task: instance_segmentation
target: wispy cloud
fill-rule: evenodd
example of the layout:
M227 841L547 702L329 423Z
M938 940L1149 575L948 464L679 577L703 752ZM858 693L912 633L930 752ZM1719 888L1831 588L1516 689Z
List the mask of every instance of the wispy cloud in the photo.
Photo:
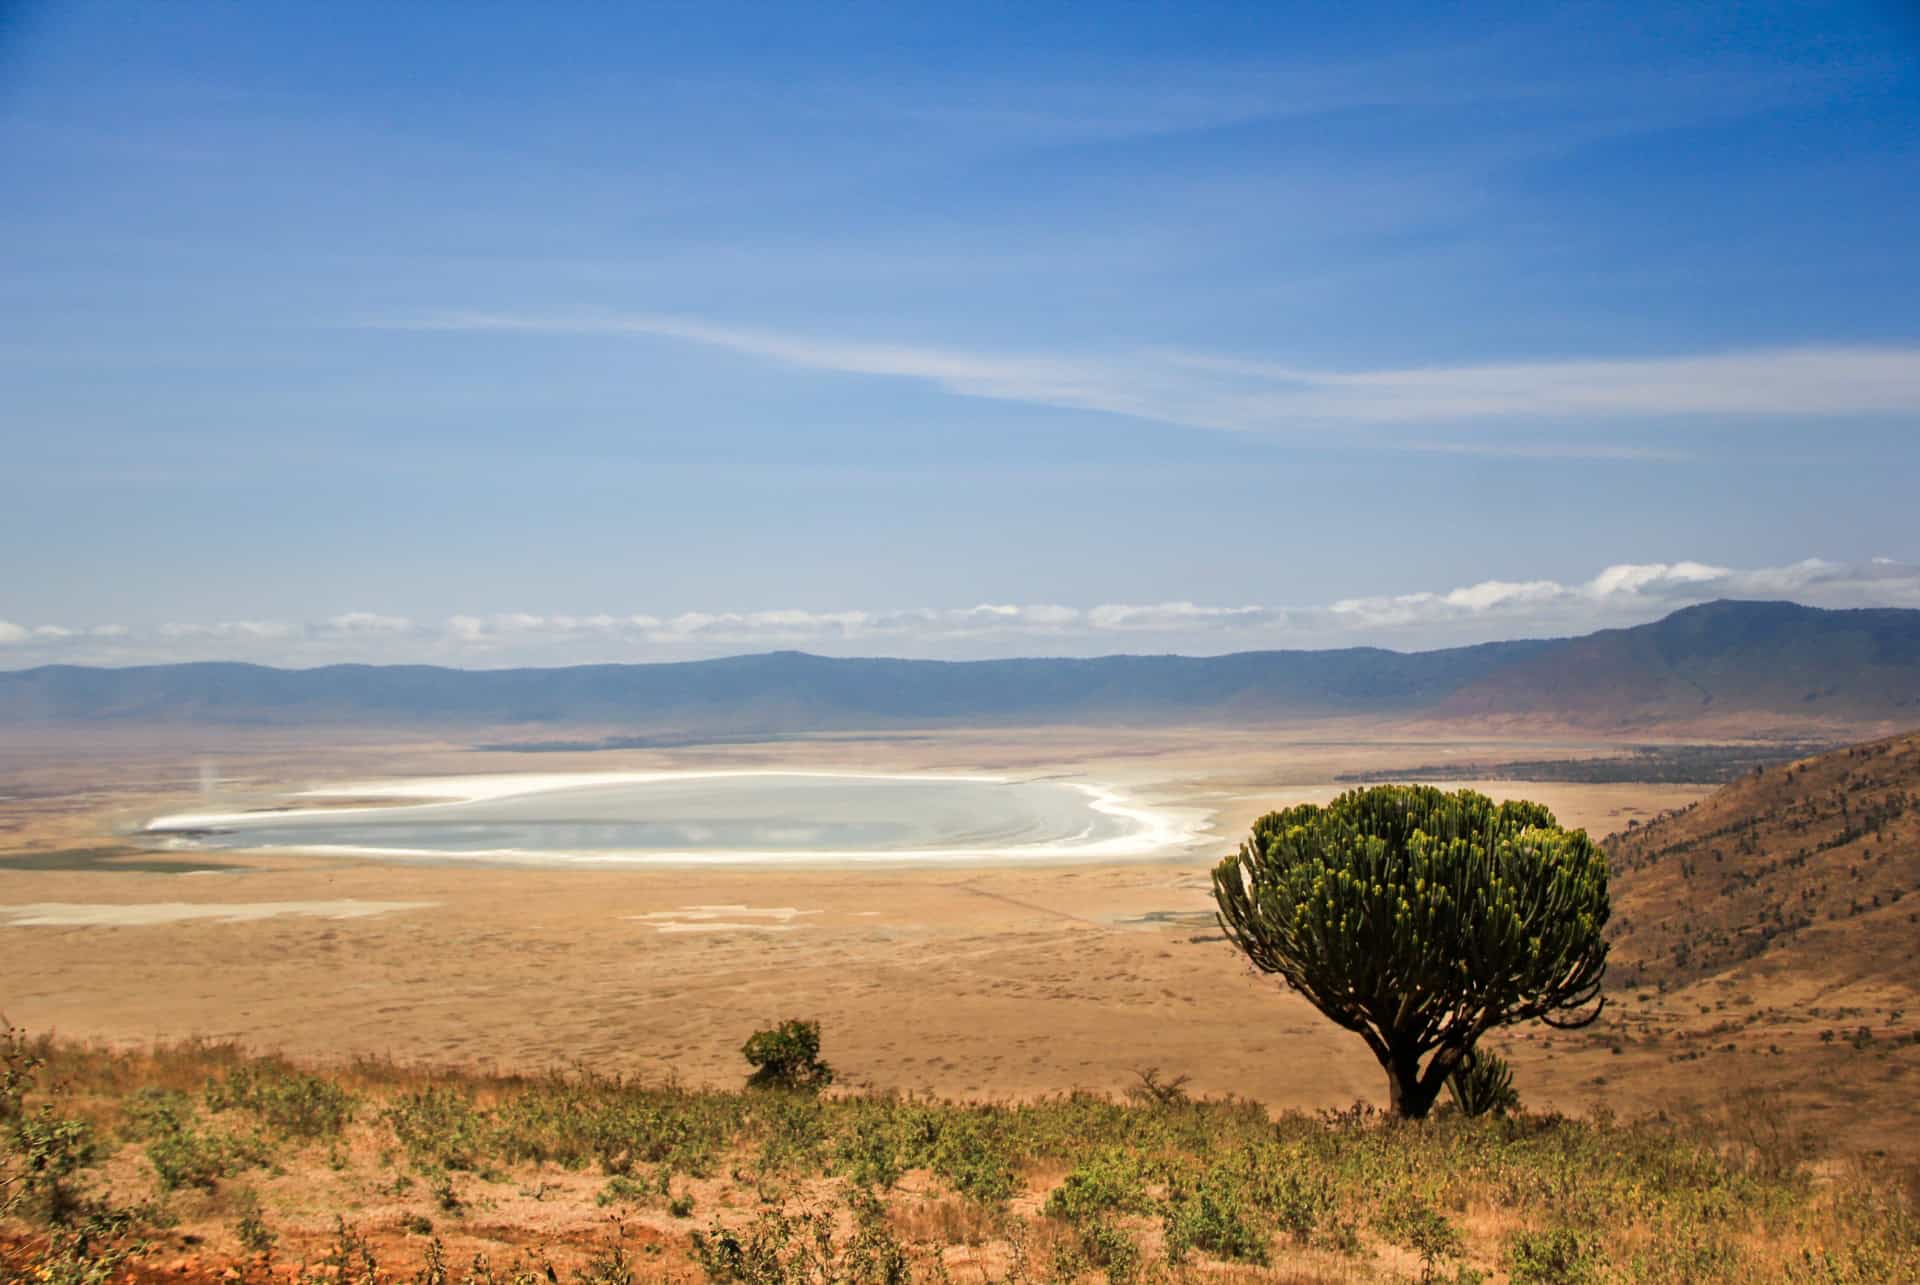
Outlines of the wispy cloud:
M1124 415L1187 427L1274 435L1337 428L1371 432L1371 444L1401 448L1548 456L1661 457L1668 451L1587 440L1569 427L1696 419L1840 417L1920 413L1920 347L1804 347L1656 358L1563 360L1343 371L1213 354L1162 350L1116 353L1015 354L849 340L652 314L559 317L464 312L370 325L432 331L654 337L694 343L807 370L924 381L961 396ZM1461 439L1461 426L1515 424L1546 424L1554 434L1545 441Z
M956 608L805 609L558 614L509 611L456 615L434 622L356 610L307 623L265 620L170 623L145 631L119 626L22 625L0 620L0 653L23 665L56 660L125 663L221 657L304 664L345 660L418 661L480 665L686 658L790 647L844 654L948 656L1087 653L1132 650L1218 651L1278 647L1337 647L1365 643L1410 649L1511 637L1572 634L1648 621L1685 605L1718 598L1785 599L1826 607L1920 606L1920 566L1884 559L1855 564L1810 559L1782 566L1740 570L1693 561L1615 564L1582 581L1486 579L1452 588L1346 598L1318 605L1216 604L1175 601L1078 606L1058 603L983 603Z

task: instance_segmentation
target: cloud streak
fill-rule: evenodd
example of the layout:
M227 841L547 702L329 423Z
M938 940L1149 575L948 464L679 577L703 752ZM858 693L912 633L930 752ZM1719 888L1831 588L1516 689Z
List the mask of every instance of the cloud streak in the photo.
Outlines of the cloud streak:
M834 654L968 656L1164 650L1210 652L1278 647L1313 648L1369 644L1411 649L1515 637L1571 634L1650 621L1680 607L1717 598L1784 599L1825 607L1920 607L1920 566L1883 559L1854 564L1810 559L1780 567L1737 569L1691 561L1615 564L1582 581L1487 579L1447 589L1345 598L1319 605L1159 603L984 603L958 608L806 609L558 614L505 611L422 621L357 610L305 623L254 619L164 624L142 631L120 626L23 625L0 619L0 665L59 662L119 664L232 657L282 664L419 661L482 666L686 658L800 647Z
M1025 355L847 340L652 314L558 317L464 312L375 325L385 328L447 332L650 337L693 343L805 370L922 381L959 396L1115 414L1209 430L1270 434L1334 428L1393 431L1375 444L1420 449L1546 455L1581 453L1563 430L1579 424L1920 414L1920 347L1801 347L1660 358L1543 361L1343 371L1183 351ZM1546 443L1463 442L1437 430L1516 423L1553 425L1562 435ZM1593 453L1615 457L1663 453L1601 444Z

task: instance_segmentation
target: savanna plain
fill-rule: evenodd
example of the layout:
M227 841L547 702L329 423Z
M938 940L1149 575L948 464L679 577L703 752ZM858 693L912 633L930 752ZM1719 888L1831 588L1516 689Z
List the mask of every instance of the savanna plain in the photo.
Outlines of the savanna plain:
M1766 742L1646 748L1596 737L1326 722L1268 729L910 731L587 752L478 751L479 736L58 733L0 745L0 1009L9 1021L7 1125L25 1162L9 1172L9 1260L47 1279L188 1278L835 1280L1897 1279L1920 1269L1912 1211L1920 1135L1911 1122L1920 1034L1913 962L1913 739L1830 753ZM1513 1069L1523 1110L1499 1119L1385 1120L1383 1074L1360 1040L1245 962L1215 923L1209 871L1262 813L1375 779L1424 780L1545 803L1564 825L1613 837L1613 955L1602 1018L1579 1031L1520 1026L1487 1037ZM1100 783L1193 826L1193 844L1099 860L586 868L169 850L132 834L145 819L205 806L270 806L315 783L481 773L754 770L964 772ZM795 1019L816 1024L834 1082L821 1095L744 1092L746 1038Z

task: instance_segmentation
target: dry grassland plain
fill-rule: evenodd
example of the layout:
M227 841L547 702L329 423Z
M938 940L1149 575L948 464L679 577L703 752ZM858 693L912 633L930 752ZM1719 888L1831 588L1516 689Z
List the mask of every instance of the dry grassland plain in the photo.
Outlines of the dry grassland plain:
M1359 1041L1247 966L1213 925L1207 870L1265 810L1338 792L1337 775L1419 765L1618 753L1590 736L1476 738L1414 727L1322 723L1292 730L949 730L645 751L479 754L460 741L376 736L34 736L0 744L0 1012L18 1027L120 1046L206 1035L324 1065L364 1056L515 1072L577 1065L724 1087L740 1083L745 1035L787 1016L818 1019L842 1084L982 1100L1129 1087L1140 1067L1191 1075L1194 1092L1248 1096L1275 1108L1328 1109L1385 1099L1382 1075ZM318 782L439 774L758 768L1054 774L1115 785L1152 804L1203 812L1211 828L1194 849L1097 864L737 868L567 869L384 862L283 854L143 854L116 836L150 816L200 807L209 772L226 799L268 800ZM1500 1034L1528 1106L1582 1113L1602 1105L1626 1115L1712 1106L1728 1092L1768 1088L1819 1121L1832 1146L1911 1152L1906 1063L1838 1070L1817 1041L1820 1022L1793 1011L1720 1035L1728 994L1616 994L1607 1018L1584 1032L1531 1029ZM1534 798L1597 837L1704 797L1710 786L1486 781L1487 793ZM1711 1039L1714 1061L1676 1056Z

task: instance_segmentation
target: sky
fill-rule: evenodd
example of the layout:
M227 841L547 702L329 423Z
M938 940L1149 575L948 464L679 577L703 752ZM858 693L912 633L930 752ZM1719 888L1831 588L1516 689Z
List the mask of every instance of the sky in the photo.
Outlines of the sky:
M1920 608L1920 10L1907 3L1680 5L414 4L0 3L0 668L221 658L296 665L354 661L495 665L674 659L768 650L953 657L1380 645L1408 649L1631 625L1716 596Z

